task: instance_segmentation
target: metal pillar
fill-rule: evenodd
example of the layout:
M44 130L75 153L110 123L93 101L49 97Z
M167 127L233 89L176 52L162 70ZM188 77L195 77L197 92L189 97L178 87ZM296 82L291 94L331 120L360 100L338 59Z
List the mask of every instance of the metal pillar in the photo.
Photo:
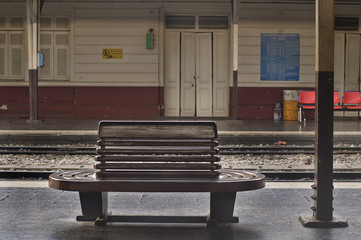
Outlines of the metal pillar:
M239 4L240 6L239 0L232 0L232 12L233 32L233 81L232 102L232 117L235 121L236 120L238 115L237 107L238 103L238 32L239 12Z
M313 189L315 194L311 197L314 199L313 213L313 217L300 217L301 223L306 227L347 227L347 222L333 218L333 126L333 113L334 69L334 0L316 0L316 92L316 114L315 119L316 123L315 142L315 172Z

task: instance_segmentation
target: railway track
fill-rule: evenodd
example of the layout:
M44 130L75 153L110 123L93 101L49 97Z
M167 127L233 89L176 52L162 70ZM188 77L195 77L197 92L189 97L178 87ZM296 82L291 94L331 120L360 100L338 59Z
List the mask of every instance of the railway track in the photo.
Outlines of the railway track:
M261 171L260 173L264 174L268 181L313 181L314 175L314 171ZM9 170L0 170L0 179L47 179L51 173L55 171L38 170L26 171L17 170L13 171ZM361 171L336 171L333 173L334 177L334 181L361 181Z
M52 147L36 146L9 146L4 147L0 147L0 155L10 154L19 155L31 155L29 154L40 155L50 154L57 155L85 155L94 156L96 148L94 147L62 147L56 146ZM314 147L308 146L310 147L298 146L294 147L284 146L274 146L238 147L220 146L221 155L240 155L245 154L256 155L279 154L289 155L300 154L314 154ZM55 167L53 162L52 164L39 166L26 166L21 164L16 166L11 166L7 165L0 169L0 178L47 178L50 173L59 169L59 166ZM291 170L266 170L260 171L270 180L277 180L281 181L286 180L294 180L311 181L313 178L313 170ZM360 168L355 168L355 170L345 168L345 171L341 170L334 173L334 177L339 181L361 181L361 173ZM361 147L334 147L334 154L361 154ZM72 167L79 168L80 166L70 166Z
M221 154L228 155L252 154L254 155L275 154L283 155L306 154L315 154L315 148L310 146L308 147L301 146L291 147L285 146L259 147L220 147ZM361 147L334 147L333 152L335 154L361 154Z
M0 154L43 154L66 155L95 155L95 147L51 147L29 146L7 146L5 147L0 147ZM314 154L314 147L310 147L298 146L294 147L282 146L263 147L258 146L254 147L223 147L219 147L221 155L233 155L250 154L255 155L276 154L283 155L306 154ZM334 154L361 154L361 147L334 147Z

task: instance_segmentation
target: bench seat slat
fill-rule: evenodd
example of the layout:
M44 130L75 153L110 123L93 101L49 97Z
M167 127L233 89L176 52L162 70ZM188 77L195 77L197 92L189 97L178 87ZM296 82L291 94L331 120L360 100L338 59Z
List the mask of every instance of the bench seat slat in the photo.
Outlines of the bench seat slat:
M143 155L139 156L125 155L109 155L105 156L96 156L96 161L106 162L107 161L117 161L121 162L122 161L147 162L151 161L164 162L219 162L220 158L218 157L204 156L189 156L181 155L183 156L175 155L165 155L161 156Z
M114 139L110 140L98 140L97 145L102 147L113 146L218 146L218 141L214 141L213 139L206 139L202 140L202 139L197 140L191 139L176 139L178 140L172 139L161 140L157 139L144 139L140 140L134 139Z
M115 121L101 121L99 124L99 138L138 138L142 139L146 138L163 139L202 139L209 138L213 139L217 138L217 130L215 122L182 122L181 124L178 122L169 122L157 121L151 122L121 121L123 122Z
M105 178L109 180L129 179L131 178L154 179L173 179L177 178L182 179L187 178L185 179L198 178L206 178L211 179L219 176L219 172L215 171L203 170L190 170L186 171L180 170L179 171L175 170L171 171L172 170L153 170L149 171L145 170L121 170L113 171L101 171L97 172L97 177L101 178Z
M95 167L97 169L167 169L188 170L213 170L220 169L221 166L217 164L194 164L186 163L188 164L174 163L127 163L115 164L108 163L104 164L96 164Z
M104 155L108 154L112 155L117 154L130 154L128 155L136 154L134 155L141 154L178 154L197 155L216 154L220 153L218 149L213 149L206 150L208 149L191 149L193 148L187 149L159 149L155 148L151 149L147 149L141 148L143 149L99 149L95 152L99 155Z

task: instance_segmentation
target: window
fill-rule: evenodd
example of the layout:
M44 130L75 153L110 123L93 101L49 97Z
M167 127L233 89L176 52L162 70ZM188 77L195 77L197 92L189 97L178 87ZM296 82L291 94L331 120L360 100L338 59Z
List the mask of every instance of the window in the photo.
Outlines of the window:
M0 79L7 80L11 79L18 80L24 80L24 67L25 63L24 56L24 26L22 17L12 17L8 18L4 17L0 17Z
M69 19L65 17L45 17L41 19L40 47L40 51L44 54L44 67L41 68L39 74L39 79L44 80L70 80L70 32Z

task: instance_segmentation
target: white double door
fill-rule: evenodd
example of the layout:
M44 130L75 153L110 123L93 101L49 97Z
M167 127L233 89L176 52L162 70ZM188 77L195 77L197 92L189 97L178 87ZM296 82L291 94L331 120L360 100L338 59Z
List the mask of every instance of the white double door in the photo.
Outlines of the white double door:
M335 49L334 72L334 89L340 93L340 96L342 96L344 91L360 91L361 87L361 35L358 33L335 33ZM339 112L335 115L358 116L358 112Z
M212 116L212 52L211 48L212 44L211 33L182 33L181 52L181 58L180 99L180 116Z
M222 70L222 65L218 67L218 71L225 71L222 77L214 79L215 70L214 65L215 58L213 33L181 32L169 32L166 37L165 78L165 116L205 117L218 115L221 116L227 116L227 87L227 66L225 65ZM227 45L223 47L228 47L227 37L226 39L218 38L219 43ZM227 65L227 58L228 54L223 54L224 60ZM224 49L218 49L217 51Z
M335 33L335 38L335 90L339 90L340 92L347 91L359 91L361 82L360 81L361 62L360 58L361 52L361 38L359 33L353 34Z

